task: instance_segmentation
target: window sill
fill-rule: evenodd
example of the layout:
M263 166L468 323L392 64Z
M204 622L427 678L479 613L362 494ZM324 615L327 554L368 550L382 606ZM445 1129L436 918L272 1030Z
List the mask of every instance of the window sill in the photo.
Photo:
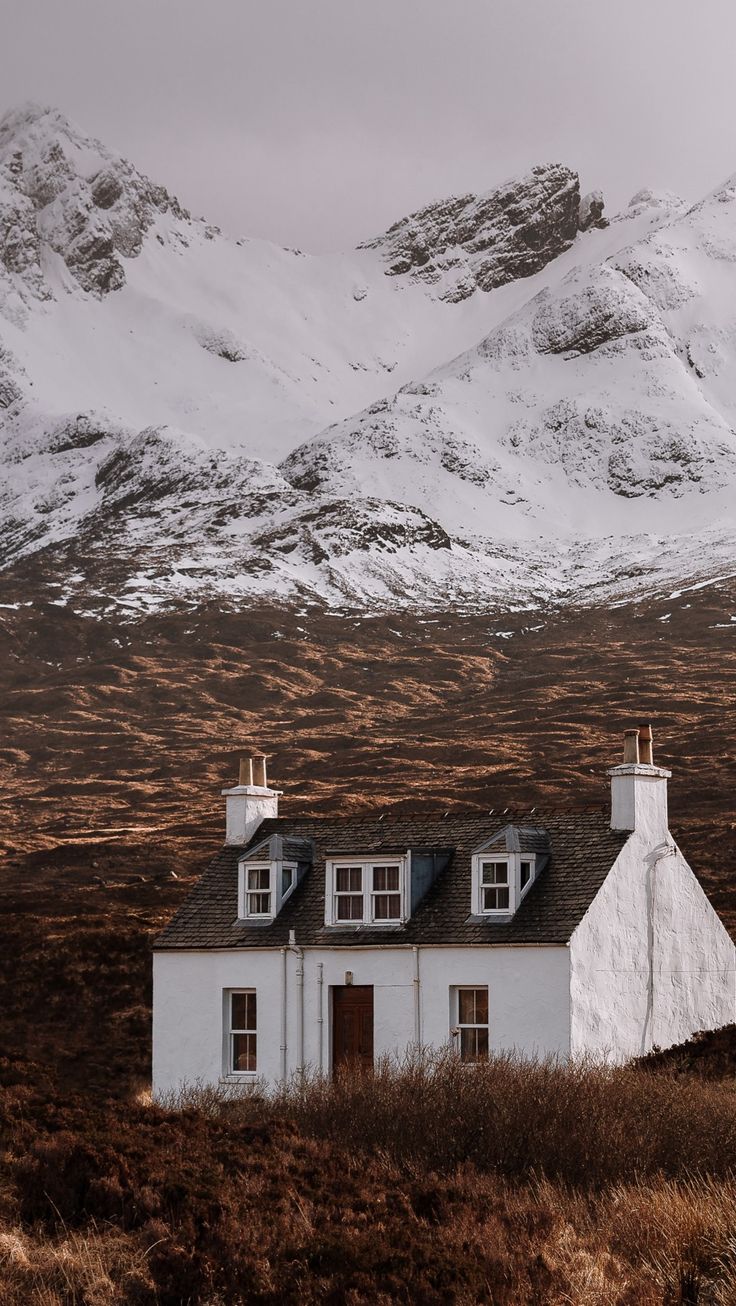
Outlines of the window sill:
M256 1082L258 1078L258 1072L231 1072L225 1075L220 1076L218 1083L221 1085L244 1084L251 1084Z

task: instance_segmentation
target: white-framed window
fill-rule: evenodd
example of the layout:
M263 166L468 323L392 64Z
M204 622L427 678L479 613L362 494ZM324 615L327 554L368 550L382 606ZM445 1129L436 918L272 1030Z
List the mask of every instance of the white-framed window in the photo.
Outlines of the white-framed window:
M293 891L297 882L297 864L283 861L269 862L245 862L240 863L239 878L239 920L270 920L276 915L285 901Z
M472 912L476 915L504 918L508 919L516 910L534 881L535 871L535 856L531 854L508 852L498 852L490 849L474 854L472 861Z
M267 865L247 865L245 869L246 879L246 917L268 917L272 915L271 902L271 866Z
M480 876L481 910L485 912L508 911L510 904L509 864L507 859L497 860L487 860L483 858L480 862Z
M371 859L361 858L328 860L326 864L326 886L325 919L327 925L399 925L407 919L409 898L409 857Z
M463 1062L475 1062L488 1058L490 1042L489 1035L489 992L487 986L458 986L453 990L452 999L454 1022L452 1033L456 1050Z
M226 1073L230 1075L253 1075L257 1073L257 997L255 989L226 990L225 999L226 1027Z

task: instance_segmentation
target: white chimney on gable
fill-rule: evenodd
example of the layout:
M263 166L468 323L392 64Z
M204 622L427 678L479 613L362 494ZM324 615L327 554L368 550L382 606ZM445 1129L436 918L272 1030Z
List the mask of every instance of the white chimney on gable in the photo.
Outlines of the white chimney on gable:
M651 726L646 724L624 732L624 762L607 772L611 778L611 827L615 830L645 833L657 842L668 836L667 782L672 772L653 765L652 736Z
M221 791L226 798L226 844L243 846L247 844L264 819L277 817L280 792L269 788L267 783L265 754L250 758L240 758L239 781L238 786Z

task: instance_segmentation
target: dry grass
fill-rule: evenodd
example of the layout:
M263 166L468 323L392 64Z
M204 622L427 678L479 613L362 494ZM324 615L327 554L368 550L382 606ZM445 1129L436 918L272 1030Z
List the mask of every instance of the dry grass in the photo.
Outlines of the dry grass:
M734 1231L736 1227L736 1187L732 1182L656 1182L624 1185L594 1199L546 1181L517 1186L462 1168L444 1185L430 1188L384 1167L380 1195L370 1193L373 1168L369 1167L366 1201L346 1205L329 1223L311 1195L291 1188L288 1224L281 1208L240 1233L247 1245L247 1272L240 1249L234 1245L234 1265L211 1266L204 1280L193 1261L189 1293L186 1276L171 1278L170 1265L186 1254L174 1230L160 1226L161 1242L147 1247L135 1233L88 1224L83 1232L66 1230L54 1235L17 1227L0 1234L0 1290L4 1306L91 1306L217 1304L241 1302L295 1303L490 1302L513 1306L644 1306L648 1304L732 1306L736 1298ZM157 1261L158 1246L169 1250Z
M99 1230L92 1224L85 1232L65 1231L58 1237L34 1237L21 1228L13 1228L0 1233L0 1287L3 1303L37 1303L41 1306L67 1306L71 1303L89 1306L115 1306L119 1303L155 1301L155 1288L148 1272L146 1251L139 1251L124 1232L115 1229Z
M620 1070L518 1063L507 1057L473 1069L442 1057L416 1059L399 1068L383 1064L376 1076L291 1086L277 1097L222 1098L211 1092L194 1092L174 1106L57 1095L38 1088L37 1068L5 1066L0 1119L5 1179L0 1206L0 1300L9 1306L38 1301L53 1306L223 1306L227 1303L428 1303L493 1303L498 1306L634 1306L648 1303L731 1306L736 1302L736 1099L731 1086L633 1068Z

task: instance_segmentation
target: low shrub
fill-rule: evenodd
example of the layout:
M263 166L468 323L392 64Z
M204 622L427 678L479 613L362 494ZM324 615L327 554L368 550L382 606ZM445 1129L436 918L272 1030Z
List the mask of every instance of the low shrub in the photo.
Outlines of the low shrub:
M315 1077L296 1078L272 1097L221 1098L190 1093L183 1098L211 1114L242 1120L293 1120L301 1131L316 1138L329 1138L352 1151L386 1154L393 1162L447 1171L464 1162L509 1176L545 1175L579 1187L596 1189L649 1176L685 1178L701 1174L726 1178L736 1171L736 1094L731 1083L711 1083L663 1074L644 1074L636 1067L604 1067L597 1064L521 1060L510 1053L468 1066L448 1052L410 1055L400 1063L385 1059L373 1074L328 1079Z

